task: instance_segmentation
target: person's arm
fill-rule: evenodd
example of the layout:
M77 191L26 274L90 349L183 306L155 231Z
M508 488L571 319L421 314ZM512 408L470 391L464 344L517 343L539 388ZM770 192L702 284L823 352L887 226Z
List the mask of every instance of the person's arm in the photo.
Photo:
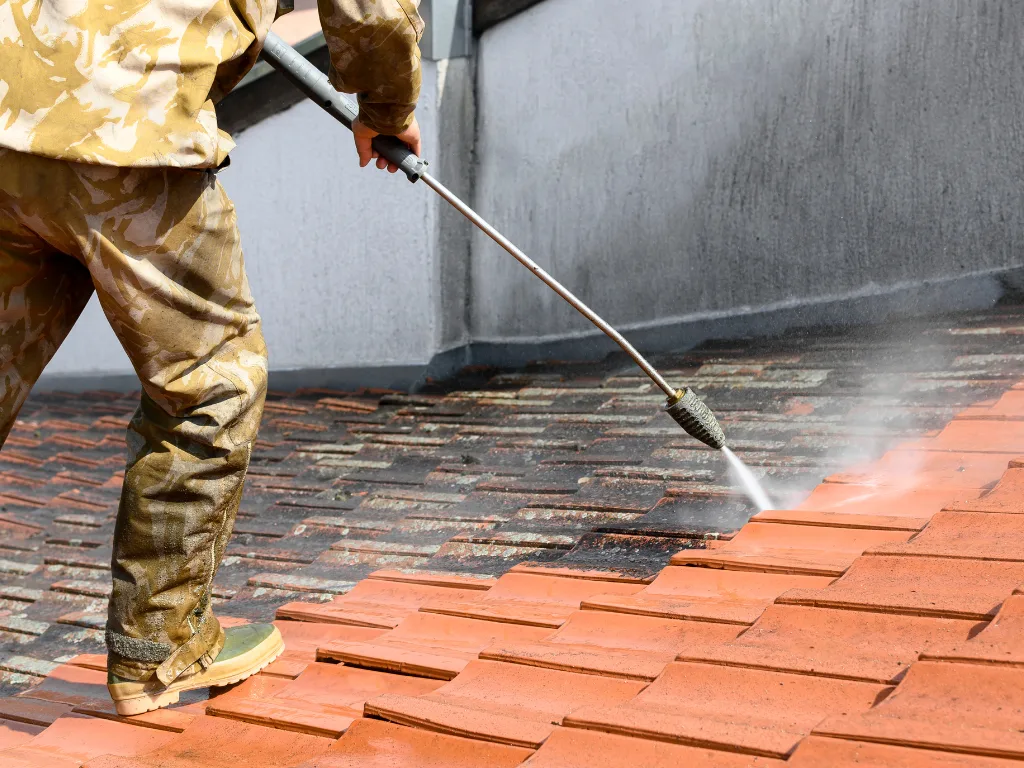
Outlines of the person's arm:
M419 132L414 113L421 81L419 41L424 27L413 0L318 0L319 13L331 60L329 78L338 91L357 95L360 115L353 131L361 167L377 156L369 145L377 134L394 135L405 141L416 154L420 153ZM386 161L378 157L378 167L387 167Z

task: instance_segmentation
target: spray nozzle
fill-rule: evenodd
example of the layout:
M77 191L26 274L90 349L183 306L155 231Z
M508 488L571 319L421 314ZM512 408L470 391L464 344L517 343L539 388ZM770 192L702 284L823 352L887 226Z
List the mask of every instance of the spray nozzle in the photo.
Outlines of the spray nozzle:
M676 391L675 395L669 399L666 408L667 413L689 434L696 439L715 449L721 449L726 446L724 433L715 416L705 403L690 389L682 389Z

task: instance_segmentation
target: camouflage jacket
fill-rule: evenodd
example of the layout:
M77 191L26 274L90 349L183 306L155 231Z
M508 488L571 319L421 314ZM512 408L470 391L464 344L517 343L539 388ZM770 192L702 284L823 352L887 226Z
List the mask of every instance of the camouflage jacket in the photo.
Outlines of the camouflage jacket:
M256 61L262 42L277 14L277 0L0 0L0 147L70 161L117 166L172 166L202 168L219 166L235 144L218 126L214 104L235 86ZM415 0L319 0L320 15L331 56L331 80L337 89L358 95L363 122L380 133L398 133L410 124L420 85L420 58L418 43L423 30Z

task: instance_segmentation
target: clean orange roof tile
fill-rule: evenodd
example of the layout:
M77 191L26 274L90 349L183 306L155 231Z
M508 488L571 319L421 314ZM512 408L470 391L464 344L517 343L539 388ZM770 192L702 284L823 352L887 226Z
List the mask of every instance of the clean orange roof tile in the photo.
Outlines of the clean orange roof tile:
M393 630L371 642L357 643L340 642L327 644L320 649L320 658L338 660L350 665L444 680L451 680L486 648L496 642L540 640L552 632L549 628L537 627L429 613L416 613L409 616Z
M1000 666L923 661L914 664L892 696L871 711L830 717L814 729L820 735L1001 757L1024 758L1024 669Z
M497 584L479 600L467 603L447 602L428 602L421 607L423 611L542 627L558 628L575 611L579 609L582 601L598 594L633 595L643 588L642 584L600 581L521 573L508 573L500 578Z
M50 672L43 682L23 695L28 697L56 702L74 706L91 702L109 700L109 694L106 687L106 673L64 663ZM4 716L0 710L0 717Z
M560 629L545 640L530 642L497 642L481 654L481 658L556 669L640 680L654 680L680 650L695 644L706 647L734 639L741 628L733 624L675 620L597 611L577 611Z
M922 654L922 659L963 661L984 664L1006 664L1024 667L1024 594L1015 594L1006 599L995 618L985 629L969 640L945 645L936 645Z
M22 744L30 740L46 727L42 725L35 725L27 723L8 720L0 720L0 750L5 750Z
M787 524L836 528L889 530L914 532L920 530L929 521L929 517L912 517L901 515L848 514L841 512L794 509L792 510L769 510L756 514L749 521L753 523L783 523Z
M345 625L316 623L301 621L286 621L278 620L274 623L281 633L285 643L285 650L283 656L296 660L315 661L317 649L323 645L336 642L361 642L370 641L384 633L385 629Z
M927 527L907 543L888 544L874 549L876 553L986 560L1024 561L1024 515L1016 514L957 512L939 512Z
M975 756L840 739L825 738L812 735L803 740L785 764L791 768L1019 768L1020 762L996 758Z
M311 661L290 657L283 653L280 657L271 663L261 671L262 675L288 679L293 679L303 672Z
M265 698L219 698L210 700L206 714L315 735L337 738L361 715L364 702L387 692L413 696L433 691L442 684L437 681L360 669L335 664L313 663L295 680L289 681Z
M288 686L291 681L286 678L270 676L260 673L251 676L240 683L227 687L209 688L209 697L192 708L192 712L196 714L203 714L207 713L211 705L223 708L245 700L262 700L272 697Z
M752 624L779 595L792 589L814 590L832 583L832 577L759 573L680 566L664 568L653 583L634 595L599 594L584 600L581 607L587 610L599 610L666 618L703 620L737 624Z
M886 695L892 688L869 683L707 664L677 662L668 666L664 673L636 698L619 705L605 701L576 711L565 719L565 725L690 745L724 749L771 757L785 757L812 728L830 713L866 710Z
M971 408L956 416L956 420L967 419L979 419L997 421L1007 421L1024 420L1024 392L1012 389L987 406L977 403Z
M388 629L395 627L407 616L418 611L423 604L432 601L436 604L454 602L465 603L479 600L485 594L484 590L459 588L379 579L363 579L348 593L323 604L296 602L286 604L277 611L277 619L295 619L306 622L346 624L355 626Z
M604 702L610 706L626 701L645 687L643 683L488 661L474 661L456 678L433 693L418 697L386 695L365 703L365 714L399 723L446 733L529 748L538 748L563 718L575 710L596 701Z
M821 590L796 589L788 592L778 598L777 603L866 610L924 616L986 620L995 615L1001 602L1024 580L1024 564L997 561L959 560L931 557L877 556L859 557L844 576Z
M909 449L900 449L887 452L879 461L825 478L827 483L848 483L905 489L958 490L984 489L988 484L999 479L1009 462L1017 456L1016 452L1004 453L937 452ZM883 507L878 513L889 514Z
M803 510L853 515L907 517L914 519L929 519L932 515L948 505L977 498L981 490L959 490L920 488L906 488L826 482L817 486L811 493L795 510Z
M923 650L935 645L963 641L986 624L975 621L911 616L782 605L773 605L743 634L731 642L710 644L706 647L696 645L681 651L679 660L698 661L743 667L759 668L860 680L879 683L894 683Z
M73 666L77 666L104 672L106 672L107 667L106 662L107 658L105 654L80 654L69 659L66 663Z
M775 759L673 744L572 728L557 728L551 736L522 768L783 768L787 763Z
M864 550L885 543L907 540L911 534L905 531L841 528L773 523L748 522L726 545L714 550L683 550L672 557L671 565L699 565L705 567L778 573L829 576L840 576Z
M1004 513L1011 514L1024 514L1024 467L1016 466L1017 462L1012 462L1010 466L993 489L977 498L959 500L949 505L950 510Z
M200 716L184 732L175 735L160 748L130 758L105 756L89 760L82 768L238 768L242 766L258 766L262 768L295 768L323 753L332 744L329 739L257 726L219 718Z
M7 768L76 768L89 759L103 755L112 755L128 757L158 749L174 738L173 734L72 714L61 717L42 732L23 745L0 752L0 766Z
M112 701L108 697L104 700L91 700L75 706L73 710L75 713L130 724L137 727L143 727L172 732L181 732L194 722L197 716L201 716L206 702L197 707L193 704L160 709L127 718L118 715Z
M936 437L919 441L918 445L925 450L964 451L987 453L1024 453L1024 421L1011 420L987 421L968 419L956 419L948 424Z
M369 719L359 719L315 763L315 768L514 768L532 754L528 749L456 737Z

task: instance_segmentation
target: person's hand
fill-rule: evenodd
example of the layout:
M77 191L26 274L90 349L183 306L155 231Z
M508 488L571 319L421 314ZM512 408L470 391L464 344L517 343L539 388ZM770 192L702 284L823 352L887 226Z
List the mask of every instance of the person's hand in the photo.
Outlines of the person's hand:
M376 160L377 169L386 169L391 173L395 173L398 169L397 165L390 163L373 149L372 142L378 133L365 126L358 119L352 123L352 131L359 160L360 167L366 167L372 160ZM419 157L421 149L421 142L420 129L415 116L408 129L397 135L397 138L407 145L412 152Z

